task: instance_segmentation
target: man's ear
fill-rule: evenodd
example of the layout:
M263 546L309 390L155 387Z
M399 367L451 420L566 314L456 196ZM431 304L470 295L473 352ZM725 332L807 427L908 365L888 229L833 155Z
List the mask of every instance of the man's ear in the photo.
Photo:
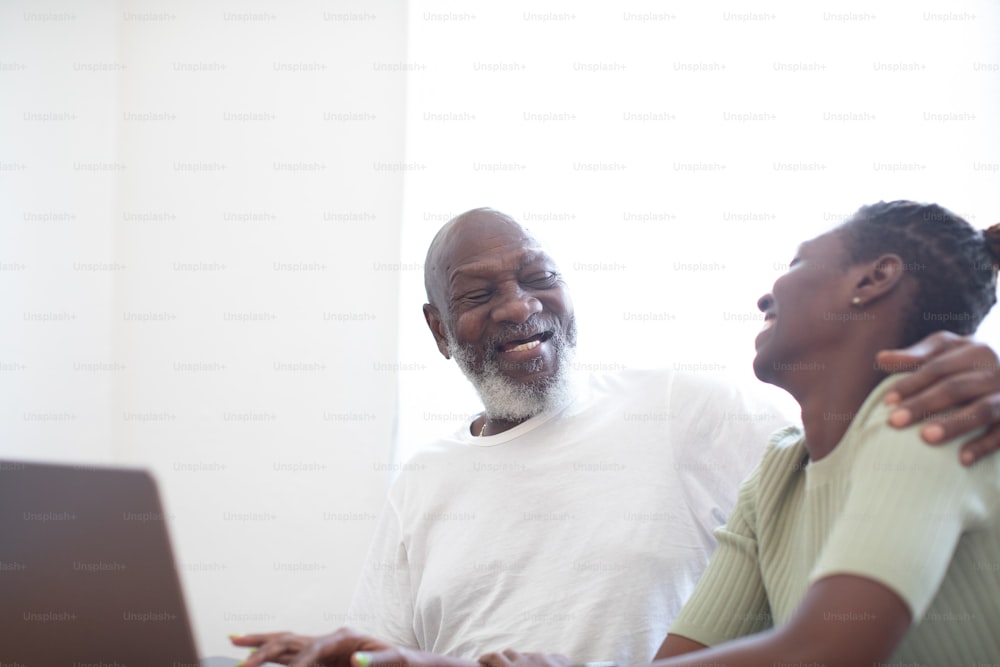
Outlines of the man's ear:
M860 303L866 305L871 303L890 293L899 286L906 272L905 265L902 258L895 254L885 254L859 268L860 274L855 284L854 295L860 299Z
M447 359L451 358L448 347L445 325L437 308L430 304L424 304L423 309L425 320L435 339L440 353Z

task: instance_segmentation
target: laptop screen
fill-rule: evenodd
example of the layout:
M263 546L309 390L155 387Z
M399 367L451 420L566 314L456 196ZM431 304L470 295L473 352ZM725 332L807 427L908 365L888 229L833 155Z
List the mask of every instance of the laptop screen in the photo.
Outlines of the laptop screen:
M0 626L3 636L0 652L5 662L31 666L75 665L196 667L199 663L168 535L165 517L153 478L142 470L0 461Z

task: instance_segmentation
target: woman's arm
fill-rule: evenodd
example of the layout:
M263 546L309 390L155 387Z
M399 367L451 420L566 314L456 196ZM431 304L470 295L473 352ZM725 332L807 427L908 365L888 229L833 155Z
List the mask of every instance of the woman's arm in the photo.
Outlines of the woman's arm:
M681 667L714 664L736 667L786 663L801 664L819 663L828 667L877 664L888 660L905 635L911 620L909 608L892 590L872 580L850 575L835 575L816 581L809 589L802 603L790 621L779 628L676 658L654 662L653 667ZM669 636L657 657L662 655L670 642Z
M676 634L668 634L656 655L654 660L662 660L701 650L708 648L706 645L701 643Z
M679 635L668 635L651 667L703 667L710 665L733 667L791 664L831 667L879 664L887 662L909 628L911 619L909 608L892 590L870 579L849 575L835 575L819 580L812 585L792 619L780 628L756 634L711 648ZM568 661L562 656L508 652L504 654L491 654L480 659L480 663L488 667L567 667Z

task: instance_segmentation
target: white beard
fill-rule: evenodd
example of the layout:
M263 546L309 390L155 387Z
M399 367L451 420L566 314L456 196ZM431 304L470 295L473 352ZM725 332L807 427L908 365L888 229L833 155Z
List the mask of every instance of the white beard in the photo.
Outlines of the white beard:
M475 357L471 345L463 347L456 342L450 331L446 334L448 350L464 374L474 386L484 405L486 416L491 419L518 422L523 421L548 409L564 405L572 397L571 367L575 349L575 325L570 325L574 327L569 336L558 332L549 339L555 348L557 369L554 375L529 384L512 383L501 371L498 360L491 355L484 361L482 369L476 368Z

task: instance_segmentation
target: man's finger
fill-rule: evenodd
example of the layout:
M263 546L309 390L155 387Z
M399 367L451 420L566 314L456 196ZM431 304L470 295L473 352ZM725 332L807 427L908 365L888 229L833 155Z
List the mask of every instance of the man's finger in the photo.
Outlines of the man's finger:
M267 662L274 662L282 664L288 664L312 638L291 634L289 633L276 633L252 650L252 653L241 663L239 667L259 667Z
M898 381L886 397L886 403L895 403L913 396L918 396L941 378L968 373L978 374L990 384L980 390L979 397L1000 390L1000 363L994 350L984 344L964 338L956 337L957 342L934 358L927 360L911 375ZM879 364L880 369L891 372L907 369L889 364ZM957 407L957 404L950 404L948 408ZM963 401L977 397L964 397Z
M898 372L906 370L911 370L920 363L936 355L971 343L971 339L946 331L939 331L906 348L880 351L876 358L877 365L886 372Z
M950 376L972 372L988 378L991 365L989 360L993 353L988 348L976 350L961 345L943 353L939 356L924 362L908 376L897 381L891 388L890 394L895 394L893 402L903 401L914 396L918 396L937 382ZM882 363L879 367L887 372L896 372L906 369L890 367ZM971 352L979 361L968 358Z
M321 642L317 641L307 646L295 656L293 660L288 663L290 667L317 667L323 665L337 665L338 657L343 665L344 656L337 656L334 654L329 654L324 650Z
M973 421L971 427L952 432L956 435L968 432L983 426L993 425L994 414L984 409L990 406L984 404L993 400L996 387L996 380L990 373L983 371L970 371L944 377L932 386L927 387L915 394L905 394L911 389L903 384L906 380L916 379L917 373L902 380L890 388L890 392L898 391L902 396L889 418L889 423L897 427L903 427L974 400L980 397L980 400L970 404L981 411L978 416L989 419L985 421Z
M278 632L240 635L240 634L229 635L229 639L232 644L236 646L247 647L253 647L258 646L272 639L282 636L291 634L287 632Z
M934 417L934 422L941 422L950 418L955 420L955 415L962 414L962 419L957 421L967 420L968 428L948 429L952 436L967 433L978 428L992 425L1000 414L994 412L992 406L997 397L990 392L995 391L996 380L988 373L981 371L971 371L945 377L932 386L924 389L897 402L896 407L890 415L890 423L897 427L902 427L980 398L951 416ZM903 393L908 387L901 387L904 381L915 378L916 374L902 380L890 389ZM968 408L972 408L975 416L970 417Z
M297 653L289 664L293 667L320 665L339 665L345 667L351 663L351 655L366 641L366 637L349 628L341 628L328 635L308 638L308 642L300 646Z
M926 442L933 444L944 443L956 437L968 434L978 429L992 427L1000 420L1000 395L991 395L954 412L938 416L921 428L921 435Z
M288 665L295 657L299 655L298 651L290 650L276 650L273 646L268 648L254 650L243 662L239 663L238 667L260 667L268 663L278 663L284 665Z
M388 649L377 651L358 651L353 653L350 660L352 667L418 667L415 665L411 665L404 654L395 649Z
M1000 424L993 427L980 436L971 440L963 445L960 457L963 464L969 466L994 453L1000 451Z
M925 425L921 427L921 435L926 442L933 444L943 443L960 436L968 434L976 430L994 426L1000 416L1000 396L992 395L974 402L959 410L936 416Z

